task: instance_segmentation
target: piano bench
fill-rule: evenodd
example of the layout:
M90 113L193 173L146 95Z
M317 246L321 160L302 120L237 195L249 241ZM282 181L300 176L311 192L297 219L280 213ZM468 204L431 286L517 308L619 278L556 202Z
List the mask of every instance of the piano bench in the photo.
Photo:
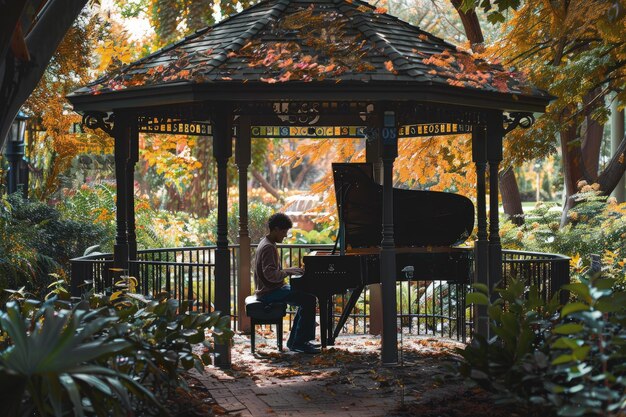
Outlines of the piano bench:
M279 351L283 350L282 346L283 326L283 319L286 314L287 303L283 302L279 302L265 303L257 299L256 295L246 296L245 303L246 314L251 320L251 352L255 353L255 325L268 324L275 324L277 327L276 331L277 335L277 344Z

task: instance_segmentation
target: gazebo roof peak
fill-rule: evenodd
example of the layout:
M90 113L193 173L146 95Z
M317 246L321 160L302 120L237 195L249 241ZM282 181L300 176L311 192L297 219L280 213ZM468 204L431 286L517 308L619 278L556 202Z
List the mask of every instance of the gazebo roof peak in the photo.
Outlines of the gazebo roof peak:
M445 90L446 94L455 95L463 89L464 93L493 94L506 101L528 97L538 109L546 105L551 97L525 81L521 75L473 57L470 53L459 50L453 45L360 0L265 0L212 26L199 30L176 43L169 45L146 57L117 69L73 93L69 98L75 105L102 100L101 94L110 97L119 90L138 91L165 89L204 85L208 88L235 88L275 84L278 89L297 84L304 89L339 83L365 87L366 83L393 85L402 88Z

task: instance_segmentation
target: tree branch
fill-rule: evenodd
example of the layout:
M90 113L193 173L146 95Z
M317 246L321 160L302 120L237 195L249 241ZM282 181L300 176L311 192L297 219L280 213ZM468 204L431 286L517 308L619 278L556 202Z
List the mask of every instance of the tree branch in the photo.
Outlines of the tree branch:
M609 195L615 188L626 171L626 134L621 141L616 151L607 165L598 177L597 182L600 186L601 195Z
M2 56L8 58L3 62L7 67L1 69L7 71L12 67L12 79L8 80L4 76L0 90L0 97L4 97L0 105L0 148L2 148L12 121L20 108L38 84L58 46L88 0L50 0L42 15L34 24L25 39L26 44L32 60L28 66L22 65L13 55L8 53Z
M271 185L259 172L253 169L251 172L253 177L260 183L262 187L278 200L280 201L281 200L281 196L279 192L273 187Z

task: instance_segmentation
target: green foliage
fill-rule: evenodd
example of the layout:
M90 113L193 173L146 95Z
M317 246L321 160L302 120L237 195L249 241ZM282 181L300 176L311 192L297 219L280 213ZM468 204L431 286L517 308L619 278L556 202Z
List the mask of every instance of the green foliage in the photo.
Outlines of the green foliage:
M58 210L42 203L23 199L21 194L17 193L7 197L2 197L1 203L3 208L0 213L0 289L24 286L31 292L43 294L50 280L49 273L66 273L69 269L69 259L82 255L85 249L101 239L105 232L103 228L85 221L63 218Z
M539 204L535 209L525 213L525 223L518 227L508 220L504 222L501 231L503 247L513 249L566 254L571 257L581 254L585 256L593 253L602 254L607 251L626 254L626 204L617 204L614 200L596 196L592 193L578 195L586 199L568 212L570 223L563 228L559 228L561 211L551 210L551 206L546 204Z
M258 243L268 232L267 225L267 221L270 216L275 213L274 207L260 202L252 201L248 207L248 224L249 234L252 243ZM239 224L239 204L235 202L230 208L228 215L228 235L230 244L238 242ZM214 221L215 226L212 233L215 233L217 222L217 212L215 209L210 216L210 221Z
M1 340L0 345L0 381L4 399L0 405L0 415L31 415L35 411L40 415L166 415L163 402L176 388L187 387L180 373L193 367L201 371L204 365L210 362L209 351L213 338L204 338L207 330L217 339L230 338L229 317L220 317L219 313L202 314L191 310L189 304L168 298L165 293L151 300L125 291L118 291L109 296L91 292L77 304L72 307L55 287L56 295L43 302L22 297L24 292L15 294L16 301L9 302L0 317ZM205 353L198 355L192 351L192 345L204 343Z
M336 229L333 227L326 227L319 231L315 230L308 231L300 229L292 229L291 233L292 237L288 243L297 244L330 244L334 243L335 239L335 233Z
M615 287L616 280L597 275L581 277L580 281L564 287L572 294L572 300L560 309L556 297L546 304L540 299L536 286L526 287L518 281L512 280L506 289L496 289L498 297L490 303L483 290L468 294L468 301L487 307L493 339L487 340L477 334L469 346L459 351L462 357L460 373L472 382L492 392L501 400L512 401L544 407L553 413L564 416L580 416L587 415L618 416L626 410L626 395L624 390L626 350L626 291Z

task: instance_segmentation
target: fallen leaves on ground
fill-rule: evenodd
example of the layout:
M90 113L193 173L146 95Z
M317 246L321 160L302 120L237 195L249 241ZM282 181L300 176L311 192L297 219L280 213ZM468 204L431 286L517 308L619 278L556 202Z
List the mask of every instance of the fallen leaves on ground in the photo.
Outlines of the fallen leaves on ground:
M320 400L320 390L326 400L339 401L348 397L352 403L354 398L379 398L378 403L382 404L384 398L398 398L396 410L385 414L391 417L461 417L474 416L497 417L539 417L533 411L517 409L509 406L496 405L486 392L468 389L461 378L450 371L458 357L454 350L463 344L450 340L424 337L404 336L398 366L382 366L380 359L380 338L372 336L341 336L335 346L327 348L320 355L310 355L277 350L275 340L266 339L264 344L257 344L256 354L251 354L249 340L245 336L237 335L233 351L233 365L229 373L235 379L248 379L257 386L285 386L297 384L299 394L305 401L313 403ZM350 410L351 406L345 402L336 404L338 410ZM307 390L308 383L317 384L315 389Z

